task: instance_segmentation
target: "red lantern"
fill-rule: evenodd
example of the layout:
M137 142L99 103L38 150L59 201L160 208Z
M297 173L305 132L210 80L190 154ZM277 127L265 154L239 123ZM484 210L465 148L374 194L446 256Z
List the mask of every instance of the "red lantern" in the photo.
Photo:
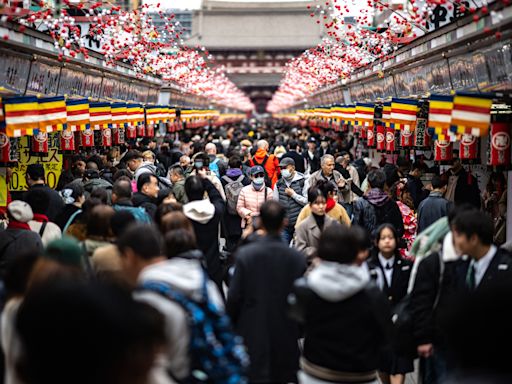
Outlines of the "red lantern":
M133 125L129 125L126 131L126 139L136 139L137 137L137 130L135 126Z
M461 160L473 160L477 159L478 155L478 140L475 136L468 134L463 134L460 141L460 145L459 156Z
M75 140L74 133L71 131L66 129L60 132L60 150L63 151L74 151L75 149Z
M374 129L373 127L368 127L367 134L367 146L370 148L374 148L376 145Z
M139 126L138 124L136 131L137 131L136 136L137 137L145 137L146 135L146 126L144 124L140 124Z
M385 151L386 147L385 132L385 128L386 127L378 125L376 130L377 132L377 150L380 151Z
M395 134L395 129L391 127L387 127L386 129L385 142L386 152L390 153L394 153L396 149Z
M402 148L406 148L414 146L413 145L413 133L407 128L405 128L400 130L400 145Z
M43 156L47 154L48 154L48 135L46 132L40 131L32 137L32 144L31 148L33 153L38 154Z
M111 147L112 145L112 133L110 128L106 128L108 129L102 129L101 132L101 136L102 138L101 143L103 147Z
M490 155L489 156L488 165L493 166L509 166L510 164L511 153L510 138L510 128L509 123L503 122L493 122L491 126Z
M442 141L436 140L435 143L435 155L434 160L438 162L449 162L453 160L453 143L447 140Z
M125 143L125 129L123 128L113 128L112 133L112 141L113 145L120 145Z
M422 118L418 118L417 123L414 134L414 146L417 148L430 148L431 144L431 137L428 133L427 123L427 119Z
M154 137L155 133L155 125L153 124L149 124L146 129L145 136L143 137Z
M94 131L90 129L86 129L86 130L80 132L80 146L83 147L94 147Z

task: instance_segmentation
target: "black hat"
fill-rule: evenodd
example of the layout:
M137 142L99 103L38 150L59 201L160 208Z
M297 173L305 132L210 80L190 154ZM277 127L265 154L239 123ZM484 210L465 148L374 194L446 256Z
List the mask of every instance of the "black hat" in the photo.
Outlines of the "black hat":
M137 150L130 150L125 154L123 158L124 162L127 162L131 160L138 159L140 158L141 159L143 158L142 153Z

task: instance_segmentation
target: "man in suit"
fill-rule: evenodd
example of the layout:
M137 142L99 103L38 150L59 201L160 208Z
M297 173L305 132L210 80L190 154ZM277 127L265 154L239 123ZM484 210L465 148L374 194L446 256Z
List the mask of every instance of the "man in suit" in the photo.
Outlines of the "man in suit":
M280 235L286 224L284 208L277 201L268 201L261 206L259 218L266 235L260 241L243 246L237 252L235 271L229 290L227 302L227 312L230 316L238 334L242 336L247 347L251 362L249 374L250 382L282 384L297 381L296 374L299 368L299 352L297 340L299 336L299 327L287 315L287 296L291 291L295 280L303 275L306 268L306 261L304 256L283 242Z
M457 283L458 287L471 291L479 290L493 286L502 285L508 282L512 281L512 255L503 249L499 249L492 244L494 229L492 218L476 209L473 210L465 211L456 216L452 225L452 229L455 247L461 251L461 253L469 256L469 260L461 260L457 273Z

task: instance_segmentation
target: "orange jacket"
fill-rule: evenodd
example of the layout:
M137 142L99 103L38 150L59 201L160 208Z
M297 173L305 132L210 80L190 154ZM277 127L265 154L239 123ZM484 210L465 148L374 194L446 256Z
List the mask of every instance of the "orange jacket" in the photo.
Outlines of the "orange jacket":
M279 159L271 153L270 155L263 149L258 149L257 151L250 161L251 167L255 165L262 165L265 169L271 182L271 188L273 189L276 182L277 182L280 172L279 163ZM264 165L265 156L268 156L268 159Z

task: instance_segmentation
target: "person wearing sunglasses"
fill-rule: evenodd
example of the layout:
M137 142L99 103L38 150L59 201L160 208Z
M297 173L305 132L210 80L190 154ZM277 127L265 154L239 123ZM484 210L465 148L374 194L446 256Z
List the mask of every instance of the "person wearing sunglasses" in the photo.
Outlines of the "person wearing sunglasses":
M265 173L262 166L256 165L250 169L251 184L246 186L241 189L237 203L237 211L242 219L242 228L245 228L253 223L253 218L259 215L259 211L261 206L264 202L273 198L273 192L271 188L265 186Z

